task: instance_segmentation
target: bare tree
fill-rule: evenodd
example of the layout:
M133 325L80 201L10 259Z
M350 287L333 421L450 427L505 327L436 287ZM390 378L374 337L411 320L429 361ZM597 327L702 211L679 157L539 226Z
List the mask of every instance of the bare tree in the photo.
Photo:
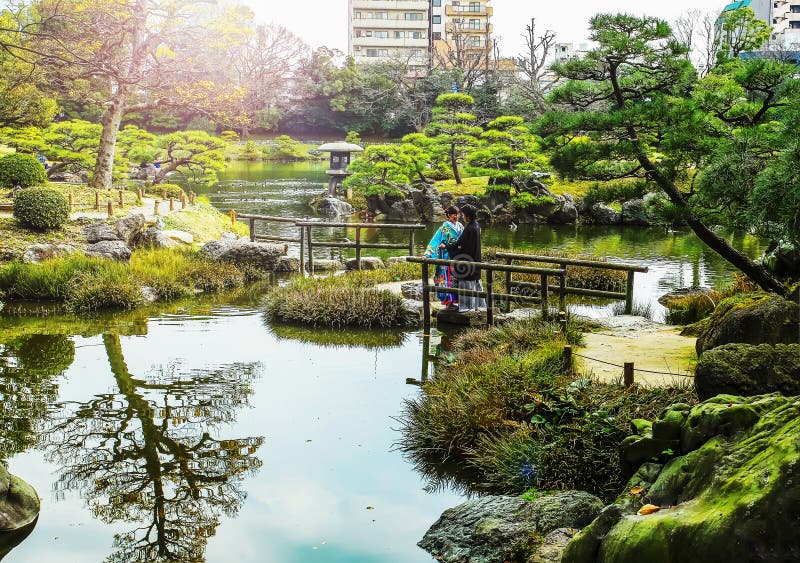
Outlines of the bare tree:
M455 18L449 23L448 40L436 42L432 55L432 67L437 69L454 71L454 79L459 91L470 92L476 84L481 83L489 73L497 70L497 59L494 55L494 45L490 35L488 25L483 28L481 33L474 33L472 28L465 26L463 18Z
M526 26L526 33L522 35L526 42L527 51L516 58L516 63L524 79L520 80L521 91L534 105L538 112L543 113L547 108L546 95L553 86L554 82L546 80L546 74L548 70L550 53L555 43L556 34L551 30L547 30L541 35L537 37L536 30L535 18L532 18L530 24Z
M681 45L685 46L689 51L691 59L700 76L706 76L715 65L721 44L721 39L717 27L717 16L711 12L704 12L696 9L688 11L673 22L672 26L674 39Z

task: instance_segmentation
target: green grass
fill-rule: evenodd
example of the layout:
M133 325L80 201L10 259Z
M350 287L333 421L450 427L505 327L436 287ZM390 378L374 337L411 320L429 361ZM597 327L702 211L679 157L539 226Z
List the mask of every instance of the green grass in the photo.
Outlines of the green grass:
M386 290L377 290L375 286L388 282L421 278L421 268L419 264L400 262L385 269L353 271L344 274L321 278L310 278L296 277L286 286L277 288L268 295L266 313L268 319L291 324L315 327L339 328L343 327L362 328L383 328L417 326L419 320L417 314L412 314L404 307L402 298Z
M570 318L566 335L555 335L556 325L535 318L510 323L500 328L469 330L454 343L451 363L438 365L435 378L424 384L420 396L405 402L401 419L403 426L399 447L423 474L435 480L443 478L440 462L446 462L468 473L481 490L499 493L519 493L534 487L538 489L582 489L611 499L622 485L624 477L618 453L620 442L627 436L631 419L652 417L672 403L694 401L694 391L688 387L623 389L619 386L608 385L562 372L563 348L566 343L577 344L584 328Z
M198 196L195 207L189 207L177 213L170 214L164 218L165 228L185 231L192 234L196 243L202 243L219 239L223 233L232 232L240 236L249 236L249 225L237 220L232 226L229 216L216 210L207 198Z
M113 309L128 309L138 306L144 301L143 286L152 287L158 300L167 300L194 295L203 292L217 292L241 286L244 281L243 274L232 265L216 263L206 260L193 251L177 249L140 250L133 254L130 264L75 254L68 257L46 261L41 264L25 264L17 261L0 267L0 291L11 299L52 301L65 303L71 310L82 311Z
M711 315L720 302L730 297L741 294L757 293L761 290L743 275L736 275L732 283L720 289L706 292L698 292L680 296L665 297L662 304L668 309L667 321L673 324L688 324L695 323Z
M438 181L434 184L440 192L450 192L453 196L474 195L478 196L484 193L488 184L489 176L482 176L480 177L474 177L462 178L463 183L458 185L454 179Z

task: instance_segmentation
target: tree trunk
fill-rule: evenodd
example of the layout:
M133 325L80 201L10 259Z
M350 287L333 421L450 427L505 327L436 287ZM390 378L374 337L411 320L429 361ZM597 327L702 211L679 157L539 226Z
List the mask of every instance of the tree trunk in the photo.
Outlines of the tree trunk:
M124 113L126 96L119 92L113 99L102 120L102 130L98 150L98 155L93 176L90 182L90 186L100 189L109 189L112 185L112 176L116 143L120 124Z
M451 165L456 183L458 185L462 184L462 180L459 173L456 154L455 145L451 143L450 157L451 161Z

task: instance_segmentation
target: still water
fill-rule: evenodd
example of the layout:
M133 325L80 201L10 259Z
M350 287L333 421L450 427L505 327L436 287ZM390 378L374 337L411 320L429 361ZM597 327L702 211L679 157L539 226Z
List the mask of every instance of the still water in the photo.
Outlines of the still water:
M11 471L31 483L42 496L42 512L34 532L6 558L16 562L182 561L235 562L422 562L432 560L415 545L443 509L459 503L462 497L449 490L433 491L393 447L403 400L419 392L405 380L420 377L423 349L420 332L351 333L302 330L268 325L260 309L261 290L256 287L235 294L118 314L88 318L48 313L40 309L8 306L0 310L0 423L0 451ZM639 229L522 226L515 232L502 228L484 230L485 245L527 250L562 250L649 266L651 272L636 277L637 300L652 303L663 292L685 285L718 285L731 278L731 269L687 232ZM218 187L201 189L218 208L289 217L315 216L307 202L324 189L324 168L240 163L227 170ZM731 236L730 241L753 257L763 249L756 238ZM315 230L319 240L354 239L350 228ZM405 234L365 231L365 240L403 243ZM421 252L435 225L416 238L416 252ZM269 234L294 234L286 224L269 227ZM338 256L337 252L317 248L318 257Z

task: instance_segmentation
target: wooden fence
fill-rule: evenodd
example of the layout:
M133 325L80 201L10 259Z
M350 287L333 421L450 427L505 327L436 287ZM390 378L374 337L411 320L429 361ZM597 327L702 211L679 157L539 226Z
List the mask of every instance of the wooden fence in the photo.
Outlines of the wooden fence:
M545 276L540 285L512 280L510 271L506 276L506 289L510 294L514 287L522 289L532 289L540 291L545 300L548 292L558 292L560 299L562 311L564 307L564 300L566 295L573 295L625 300L625 314L631 314L633 305L634 281L635 273L646 273L650 270L646 267L621 263L613 263L548 256L541 256L515 253L497 252L495 257L505 260L507 265L512 265L513 261L557 264L562 270L567 271L569 266L586 267L596 269L623 271L627 273L626 291L624 293L589 289L565 286L565 279L560 279L561 285L557 286L550 286ZM506 310L510 310L510 299L506 300Z
M305 270L305 253L307 248L308 258L308 270L313 273L314 269L313 249L317 247L326 248L338 248L355 249L356 257L356 268L361 270L362 249L380 249L407 250L409 256L414 256L415 239L414 232L427 227L421 224L350 223L346 222L335 222L313 221L306 219L247 214L239 214L238 218L247 220L249 224L251 241L268 241L273 242L296 243L300 245L301 272ZM372 243L362 241L362 229L390 229L407 230L409 234L408 243ZM313 240L313 230L319 228L344 228L355 229L355 241L327 241ZM297 230L295 236L257 235L255 225L259 222L292 224ZM232 221L236 216L232 211Z

